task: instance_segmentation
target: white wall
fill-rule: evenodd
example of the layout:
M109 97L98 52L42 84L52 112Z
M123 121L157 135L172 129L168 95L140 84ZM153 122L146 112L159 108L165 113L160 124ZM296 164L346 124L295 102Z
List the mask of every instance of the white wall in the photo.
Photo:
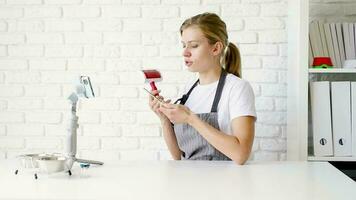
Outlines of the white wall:
M90 75L98 98L81 101L79 109L80 124L78 152L80 156L93 159L171 159L163 140L158 120L148 107L146 94L142 91L143 79L138 70L142 68L156 68L161 70L164 80L159 86L164 96L175 98L185 82L194 76L186 71L180 56L181 48L178 31L180 25L185 18L207 11L216 12L227 22L231 42L237 43L242 53L243 77L251 82L255 91L258 116L256 127L256 136L251 159L258 160L284 160L286 149L286 97L287 93L286 62L287 47L286 28L287 0L282 0L108 0L0 0L0 158L10 158L23 152L60 151L64 150L64 137L66 133L66 115L69 109L66 99L72 88L72 83L78 74Z

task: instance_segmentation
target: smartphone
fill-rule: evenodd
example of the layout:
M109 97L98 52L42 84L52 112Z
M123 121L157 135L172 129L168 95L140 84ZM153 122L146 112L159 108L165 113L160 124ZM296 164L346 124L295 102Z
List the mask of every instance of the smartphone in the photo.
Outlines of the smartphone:
M89 76L80 76L80 82L84 88L85 92L84 90L84 96L87 98L91 98L95 97L93 88L92 87L92 86Z
M146 92L150 94L153 98L157 99L159 102L164 103L166 103L164 101L156 97L155 95L145 88L143 88Z

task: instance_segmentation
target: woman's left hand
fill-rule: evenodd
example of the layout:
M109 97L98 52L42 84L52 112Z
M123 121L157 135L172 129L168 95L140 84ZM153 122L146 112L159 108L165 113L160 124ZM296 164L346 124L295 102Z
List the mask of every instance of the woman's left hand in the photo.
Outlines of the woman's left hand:
M159 109L162 113L164 113L167 118L173 123L188 123L189 117L193 114L189 109L189 108L183 105L178 104L174 104L166 103L164 105L163 103Z

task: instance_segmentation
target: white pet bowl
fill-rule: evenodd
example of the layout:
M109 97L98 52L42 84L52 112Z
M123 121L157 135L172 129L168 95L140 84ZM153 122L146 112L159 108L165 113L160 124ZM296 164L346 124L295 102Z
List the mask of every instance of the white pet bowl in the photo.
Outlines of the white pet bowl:
M62 156L57 156L53 155L51 156L39 158L37 162L40 169L40 171L47 173L53 173L62 171L66 170L66 158Z

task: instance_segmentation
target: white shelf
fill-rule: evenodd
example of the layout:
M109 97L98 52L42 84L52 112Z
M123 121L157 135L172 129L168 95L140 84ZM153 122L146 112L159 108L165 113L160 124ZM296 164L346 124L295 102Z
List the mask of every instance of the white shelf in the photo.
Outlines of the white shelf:
M324 69L316 69L310 68L308 69L309 73L356 73L356 69L346 68L340 68Z
M308 161L356 161L356 157L322 157L308 156Z
M292 1L288 1L288 26L293 28L288 29L288 81L287 122L287 160L318 161L356 161L356 157L317 157L308 155L309 135L309 111L308 90L308 86L311 76L316 75L316 77L311 77L317 79L319 75L331 75L330 80L338 80L342 78L337 76L345 74L345 80L349 80L356 75L356 68L313 69L308 61L309 55L309 23L311 18L309 16L309 4L310 0L294 0ZM329 81L329 77L326 77Z

